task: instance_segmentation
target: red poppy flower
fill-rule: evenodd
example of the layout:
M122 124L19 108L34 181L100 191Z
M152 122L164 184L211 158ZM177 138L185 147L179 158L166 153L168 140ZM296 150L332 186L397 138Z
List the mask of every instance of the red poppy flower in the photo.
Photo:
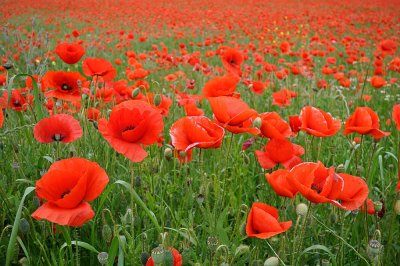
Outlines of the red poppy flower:
M260 118L262 119L262 124L260 128L261 132L261 133L264 137L272 139L275 138L287 138L291 137L293 133L292 132L290 126L282 119L278 113L274 112L268 112L260 114Z
M182 264L182 257L180 253L174 248L169 248L169 251L171 251L173 258L173 266L181 266ZM155 264L151 256L146 263L146 266L154 266Z
M247 132L253 134L259 134L259 129L252 127L252 120L258 115L256 111L250 108L246 103L239 99L233 97L223 96L218 97L214 97L208 98L214 115L215 119L218 123L229 131L236 134L243 133Z
M363 135L368 134L372 135L375 140L379 139L386 136L390 135L390 132L384 132L379 129L380 125L378 116L371 108L367 107L357 107L353 114L348 118L345 124L345 128L343 134L346 136L351 133L355 132Z
M300 120L299 121L299 116L289 116L289 124L291 129L294 134L297 134L300 130L301 124L302 124Z
M80 226L90 220L95 215L89 203L99 196L109 181L107 174L97 163L81 158L70 158L58 161L52 164L47 172L41 179L36 182L36 192L38 197L47 201L32 214L32 217L38 220L45 219L51 222L61 225L76 226Z
M34 128L34 136L37 141L43 143L50 143L56 141L60 141L65 143L69 143L74 141L82 136L82 129L79 123L75 118L70 115L66 114L56 114L43 119L36 124Z
M79 72L50 71L49 71L42 77L42 83L46 91L45 94L46 97L53 97L67 101L81 101L81 90L78 83L83 83L85 80L85 78L81 76Z
M107 81L112 81L116 75L116 71L112 64L108 61L104 59L100 58L85 58L82 65L83 67L83 71L86 76L97 76L102 77L104 81L109 82Z
M252 90L255 94L259 95L262 95L264 91L265 86L263 82L257 81L253 81L250 86L251 92Z
M282 222L278 222L278 210L275 208L266 204L259 202L252 203L253 204L248 217L246 227L246 233L248 237L254 237L262 239L266 239L284 232L288 230L292 226L292 221Z
M188 103L183 105L185 112L187 116L202 116L204 115L204 111L196 106L196 104L192 103Z
M55 51L56 53L65 63L70 64L74 64L78 62L82 57L85 53L85 52L84 48L80 45L76 43L62 43L57 45Z
M393 106L392 117L396 125L397 130L400 130L400 104L396 104Z
M327 168L320 162L317 163L309 162L299 164L291 169L291 175L288 175L287 179L288 179L290 185L294 187L306 198L310 201L314 203L324 203L326 202L333 203L333 200L337 199L343 189L344 183L343 179L334 172L334 168Z
M150 145L156 143L164 125L160 112L148 103L141 101L131 100L119 104L112 109L109 121L103 118L98 120L98 129L103 136L117 152L122 154L133 162L139 162L147 157L147 153L142 146Z
M195 147L202 148L217 148L221 145L224 135L224 129L218 125L214 123L206 117L202 116L192 116L190 117L184 117L175 122L171 127L170 133L172 144L176 149L181 150L187 151Z
M208 81L205 85L202 91L203 96L206 97L231 96L235 93L236 87L237 84L239 80L236 77L232 76L224 76L222 77L216 77Z
M318 108L310 106L305 106L307 107L303 107L299 116L299 119L301 123L300 130L304 130L309 134L319 137L326 137L335 135L339 131L341 127L341 120L333 119L331 115Z
M273 100L272 104L275 105L277 105L281 107L289 106L291 102L291 98L296 97L297 95L296 93L285 88L279 91L272 93Z
M263 151L258 151L260 150L255 151L258 161L262 167L266 169L270 169L276 166L276 164L282 164L286 169L290 169L294 166L302 162L302 161L298 156L304 154L304 150L301 146L294 144L289 141L285 139L271 139L265 146Z
M383 87L386 83L385 79L379 76L373 76L371 79L371 85L375 88L379 88Z
M267 173L265 176L269 183L273 189L279 196L293 198L297 193L299 191L288 182L287 178L290 173L288 170L284 169L280 169L275 171L270 174Z
M332 203L337 206L343 209L348 210L354 210L360 208L363 204L367 198L369 193L367 184L362 178L343 173L339 173L338 176L342 179L343 185L343 189L339 195Z
M244 61L243 56L237 49L233 48L227 48L223 53L221 57L223 65L229 73L239 76L243 75L242 74L240 69L241 65Z
M4 115L3 110L0 106L0 128L2 128L4 120Z

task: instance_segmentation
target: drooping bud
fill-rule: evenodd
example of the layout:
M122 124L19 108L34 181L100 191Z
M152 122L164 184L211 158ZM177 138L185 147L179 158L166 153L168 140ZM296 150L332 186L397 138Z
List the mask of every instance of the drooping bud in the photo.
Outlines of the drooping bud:
M104 224L102 228L102 232L101 232L103 240L108 243L111 241L113 234L111 227L107 224Z
M173 156L173 152L171 148L166 148L164 151L164 158L168 159L166 160L171 160L171 159Z
M273 256L274 257L270 257L265 260L264 265L265 266L278 266L279 264L279 259L277 257Z
M156 94L154 97L153 102L156 107L160 106L161 102L162 102L162 98L160 94Z
M30 225L28 221L24 218L23 218L20 220L20 224L19 229L20 233L25 235L29 233L30 229Z
M131 94L132 98L136 98L139 94L140 92L140 88L138 87L134 89Z

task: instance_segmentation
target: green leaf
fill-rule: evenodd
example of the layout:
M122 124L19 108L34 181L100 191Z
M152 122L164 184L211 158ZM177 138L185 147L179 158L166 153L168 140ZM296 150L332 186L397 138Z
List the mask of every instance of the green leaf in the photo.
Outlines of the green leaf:
M19 231L20 220L25 199L31 192L35 190L35 187L27 187L24 193L18 208L15 218L11 234L7 249L6 258L6 266L9 266L13 257L15 246L15 242L16 244L18 229Z
M161 227L159 224L155 215L152 211L148 209L146 205L135 191L131 186L130 184L122 180L119 180L115 182L115 184L119 184L123 186L130 192L134 199L136 203L140 205L143 208L147 215L156 227L157 231L161 232Z
M107 264L108 266L112 266L114 264L115 258L117 254L119 247L119 243L118 236L115 236L112 241L108 253L108 260Z
M310 251L317 250L321 250L326 252L330 257L331 258L330 261L331 262L333 266L336 266L336 257L330 250L330 249L323 245L313 245L303 250L301 254L297 257L298 262L301 257L302 256Z
M73 245L76 245L80 247L84 248L97 254L99 253L96 248L95 248L91 245L85 242L81 241L71 241L72 246ZM60 247L60 251L61 251L68 246L68 244L67 242L65 243Z

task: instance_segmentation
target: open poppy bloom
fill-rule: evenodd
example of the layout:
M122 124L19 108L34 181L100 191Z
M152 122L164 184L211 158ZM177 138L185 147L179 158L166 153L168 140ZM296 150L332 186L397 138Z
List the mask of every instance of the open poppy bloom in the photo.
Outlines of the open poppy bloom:
M288 180L290 184L294 187L306 198L310 201L314 203L323 203L327 202L332 203L339 196L343 189L344 183L343 179L334 172L334 168L327 168L320 162L317 163L309 162L299 164L291 169L291 175L288 175Z
M42 77L42 83L46 91L45 94L46 97L52 97L63 100L68 101L81 101L81 90L79 87L78 83L83 83L85 80L85 78L81 76L79 72L50 71L49 71Z
M269 183L273 189L279 196L293 198L297 193L299 191L288 182L287 178L290 173L287 169L280 169L275 171L270 174L265 174L265 176Z
M275 208L266 204L259 202L252 203L253 204L248 217L246 227L246 233L248 237L254 237L262 239L267 239L273 236L277 235L286 231L292 226L292 221L280 222L278 220L278 210Z
M82 57L85 53L85 52L84 48L80 45L76 43L62 43L57 45L55 51L56 53L65 63L70 64L74 64L78 62Z
M396 104L393 106L392 117L396 125L397 130L400 130L400 104Z
M317 137L326 137L335 135L339 131L341 127L341 121L333 118L329 113L327 113L320 109L312 106L307 106L302 108L299 117L298 117L301 123L299 129L307 132L307 133Z
M223 64L227 71L232 74L240 77L242 74L240 68L244 60L243 56L237 49L233 48L227 48L223 53L221 57L222 61Z
M147 153L142 146L150 145L156 143L158 140L159 135L163 129L164 123L162 119L162 116L158 110L151 105L145 102L136 100L131 100L120 103L112 109L109 120L103 118L98 120L98 129L103 136L117 152L122 154L133 162L139 162L147 157Z
M85 58L82 65L83 67L83 71L86 76L90 76L94 77L95 76L102 77L104 81L109 82L113 80L116 75L116 70L110 62L104 59L100 58Z
M174 248L170 248L167 250L171 251L173 258L173 266L182 266L182 257L180 253ZM155 264L151 256L146 263L146 266L154 266Z
M272 139L275 138L287 138L291 137L293 133L292 132L290 127L281 117L278 113L274 112L268 112L260 114L260 118L262 119L262 124L260 128L262 136Z
M99 196L109 181L107 174L97 163L81 158L71 158L58 161L52 164L47 172L41 179L36 182L36 192L38 197L47 201L36 210L31 216L38 220L45 219L51 222L61 225L76 226L80 226L93 218L94 214L93 210L88 202L92 201Z
M177 121L171 126L170 133L172 144L176 149L181 150L187 151L195 147L202 148L216 148L220 147L224 136L224 129L220 126L214 123L206 117L202 116L190 116L188 117L183 117Z
M345 128L343 134L346 136L351 133L368 134L372 136L376 140L386 136L390 135L390 132L384 132L379 129L380 128L379 117L371 108L367 107L357 107L353 114L348 118L344 126Z
M216 77L212 79L207 82L206 83L202 91L203 96L206 97L230 96L232 96L235 92L237 83L239 82L238 78L231 75L230 76L228 75L229 76L217 77Z
M68 114L56 114L43 119L36 124L34 128L34 136L37 141L43 143L50 143L56 141L60 141L65 143L69 143L74 141L82 136L82 129L79 123L75 118Z
M213 112L215 120L223 127L229 131L236 134L243 133L247 132L253 134L259 134L259 129L252 126L253 119L258 116L257 112L249 107L245 102L239 99L233 97L223 96L218 97L214 97L208 98Z
M271 139L265 146L263 151L258 151L260 150L255 151L258 161L262 167L266 169L270 169L276 166L276 164L282 164L286 169L290 169L303 161L297 156L304 154L304 150L301 146L294 144L289 141L285 139Z

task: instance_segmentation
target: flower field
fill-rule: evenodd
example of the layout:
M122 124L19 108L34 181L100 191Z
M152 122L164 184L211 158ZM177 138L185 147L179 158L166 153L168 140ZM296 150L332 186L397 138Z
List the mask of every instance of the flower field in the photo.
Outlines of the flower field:
M1 5L0 29L0 265L175 265L265 265L400 265L400 2L396 0L380 1L248 0L173 0L167 1L107 0L65 1L53 0L4 0Z

